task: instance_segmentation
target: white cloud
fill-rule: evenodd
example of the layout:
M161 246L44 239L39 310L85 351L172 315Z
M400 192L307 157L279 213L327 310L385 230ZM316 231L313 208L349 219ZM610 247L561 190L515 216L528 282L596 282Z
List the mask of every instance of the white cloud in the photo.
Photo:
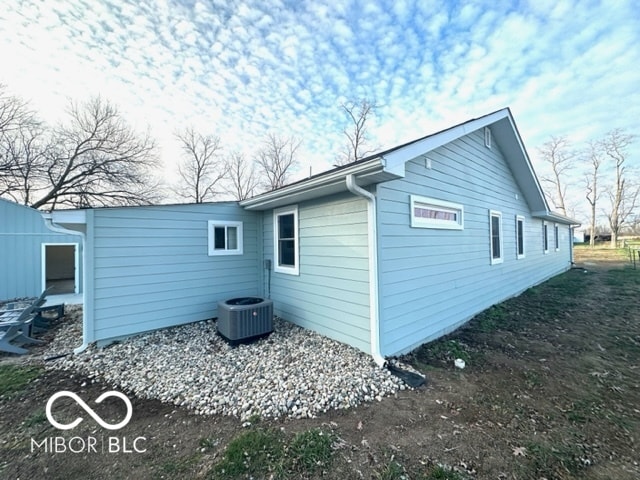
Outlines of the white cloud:
M639 9L634 2L601 3L534 1L517 6L487 1L468 1L460 9L438 1L298 2L291 6L277 0L236 2L198 0L191 6L171 0L157 1L109 0L101 3L82 0L53 0L45 5L35 0L6 0L0 12L0 62L13 67L0 73L0 82L29 100L50 121L61 118L67 96L79 100L99 93L117 104L136 125L148 123L160 142L169 170L176 159L176 145L168 131L187 124L220 136L228 149L254 150L266 133L274 130L304 138L304 160L318 168L330 166L343 142L342 129L347 123L339 104L344 100L365 96L382 105L370 129L380 147L389 147L505 106L512 106L523 137L531 153L551 135L567 135L579 141L602 134L614 126L633 128L640 115L638 28Z

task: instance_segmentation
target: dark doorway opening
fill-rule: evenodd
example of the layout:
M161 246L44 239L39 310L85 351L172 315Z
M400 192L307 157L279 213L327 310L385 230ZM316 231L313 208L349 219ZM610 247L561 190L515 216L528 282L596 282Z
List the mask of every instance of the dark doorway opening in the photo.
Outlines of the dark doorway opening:
M73 244L48 244L44 246L44 278L45 288L51 288L49 294L53 295L73 293L77 293L77 245Z

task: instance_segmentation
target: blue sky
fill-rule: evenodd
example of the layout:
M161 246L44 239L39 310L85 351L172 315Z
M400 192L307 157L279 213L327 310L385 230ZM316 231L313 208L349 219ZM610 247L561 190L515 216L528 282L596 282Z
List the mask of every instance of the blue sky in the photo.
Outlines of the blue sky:
M242 1L208 0L187 1L117 0L4 0L0 12L0 80L11 92L30 100L34 109L50 122L61 118L69 98L80 101L98 93L115 103L137 129L148 126L162 148L162 158L170 172L179 154L172 132L190 124L200 131L220 136L225 149L255 152L268 131L301 138L301 175L313 164L314 174L330 167L344 143L342 131L347 121L339 106L347 99L366 97L381 105L369 126L374 146L387 148L509 105L531 156L536 163L537 147L554 135L565 135L577 143L598 137L616 126L633 132L640 117L640 5L634 1L478 1L456 2L432 1Z

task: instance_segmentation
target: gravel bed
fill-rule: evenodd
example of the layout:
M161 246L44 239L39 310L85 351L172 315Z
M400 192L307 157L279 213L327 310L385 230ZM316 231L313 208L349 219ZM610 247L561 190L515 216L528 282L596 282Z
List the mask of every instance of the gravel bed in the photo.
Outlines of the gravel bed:
M231 347L217 335L215 321L206 321L160 330L131 338L104 348L93 345L81 353L47 361L47 368L77 372L114 385L141 398L154 399L187 407L201 414L233 415L245 420L254 415L273 418L284 416L296 418L313 417L328 410L349 408L368 401L379 400L409 387L387 370L378 368L370 357L356 349L285 321L275 318L274 324L275 331L268 337L247 345ZM81 343L81 309L69 307L67 319L46 350L45 357L67 354Z

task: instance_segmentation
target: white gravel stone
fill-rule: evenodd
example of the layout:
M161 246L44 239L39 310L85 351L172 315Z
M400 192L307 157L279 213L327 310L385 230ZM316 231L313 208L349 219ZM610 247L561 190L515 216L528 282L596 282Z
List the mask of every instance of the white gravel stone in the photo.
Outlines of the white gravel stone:
M66 356L46 362L48 368L76 372L116 386L141 398L155 399L187 407L201 414L233 415L245 420L255 415L273 418L283 416L295 418L313 417L330 409L351 408L365 401L373 401L407 388L405 384L387 370L377 367L370 356L356 349L277 318L274 322L274 332L268 337L246 345L231 347L216 333L215 321L204 321L156 331L130 338L101 349L93 345L82 353ZM67 354L82 343L81 311L69 306L70 321L64 323L48 347L45 357Z

